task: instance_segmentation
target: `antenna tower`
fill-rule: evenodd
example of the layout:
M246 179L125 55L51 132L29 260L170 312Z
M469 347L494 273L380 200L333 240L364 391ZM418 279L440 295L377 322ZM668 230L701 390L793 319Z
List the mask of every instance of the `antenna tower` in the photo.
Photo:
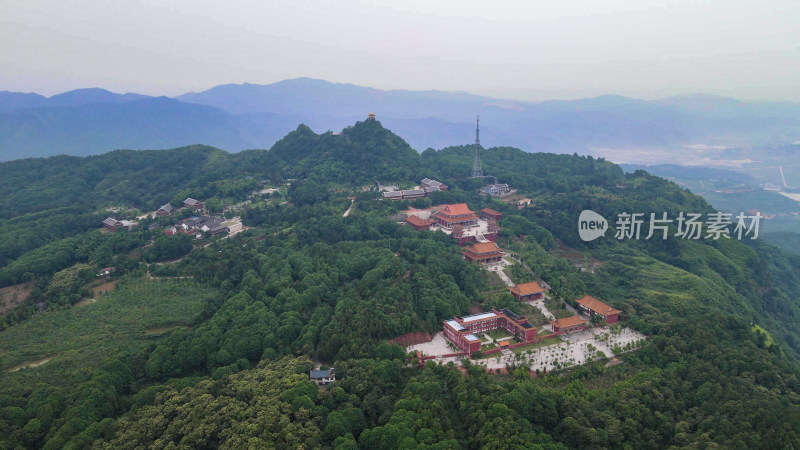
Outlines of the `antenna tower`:
M479 116L476 119L476 130L475 149L474 162L471 177L483 177L483 173L480 160L480 152L481 146L479 136Z

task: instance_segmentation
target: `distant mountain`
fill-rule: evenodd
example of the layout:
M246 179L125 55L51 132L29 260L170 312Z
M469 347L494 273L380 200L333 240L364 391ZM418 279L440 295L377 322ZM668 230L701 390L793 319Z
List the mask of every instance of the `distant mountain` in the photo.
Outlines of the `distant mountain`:
M513 146L528 151L592 154L598 149L630 150L651 149L667 151L691 144L719 145L731 147L788 144L800 138L800 103L755 103L701 94L648 101L610 95L578 100L533 103L498 99L460 92L385 90L300 77L267 85L247 84L225 84L202 92L185 94L173 99L157 99L136 94L117 94L98 88L76 90L46 98L36 94L0 92L0 160L65 153L82 156L120 148L164 148L200 143L235 151L251 148L267 148L302 123L318 133L340 130L374 112L385 127L402 134L416 151L474 141L474 116L481 115L483 146Z
M388 128L402 130L408 141L418 150L459 142L470 143L472 132L457 136L452 133L473 129L474 116L480 114L487 129L483 139L486 146L517 146L528 151L585 152L592 148L670 148L695 143L734 145L742 144L757 145L791 141L791 136L800 136L800 103L753 103L702 94L649 101L611 95L570 101L549 101L534 103L497 99L459 92L384 90L299 77L267 85L246 84L218 86L203 92L178 96L178 100L215 106L235 114L256 114L262 112L293 116L317 130L333 129L373 111Z
M49 106L78 106L91 104L108 103L123 103L152 97L134 93L119 94L98 88L87 88L74 90L53 96L48 99Z
M21 93L5 91L0 91L0 113L21 109L30 108L47 107L47 98L38 94L32 93Z
M24 109L70 106L79 106L91 104L110 103L123 103L146 98L150 98L150 96L132 93L120 94L115 93L99 88L88 88L84 89L78 89L66 92L47 98L38 94L28 93L20 93L4 91L0 93L0 112L9 112Z
M238 150L255 147L268 147L276 140L268 136L278 136L286 130L273 130L264 125L269 122L265 116L259 125L209 106L187 104L170 98L161 97L143 99L120 103L87 104L80 106L27 109L9 113L0 114L0 158L7 159L58 154L85 155L97 154L120 148L135 149L158 149L202 143L222 148Z

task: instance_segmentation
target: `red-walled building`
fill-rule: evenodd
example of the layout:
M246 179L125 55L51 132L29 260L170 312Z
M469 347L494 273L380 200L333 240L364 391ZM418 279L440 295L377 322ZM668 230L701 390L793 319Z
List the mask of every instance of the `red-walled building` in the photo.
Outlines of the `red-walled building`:
M553 332L556 333L560 332L565 333L570 333L580 331L588 328L587 325L587 321L582 319L577 315L576 315L548 322L553 326Z
M594 315L596 314L602 317L608 325L618 322L621 311L613 308L601 301L593 297L587 295L577 301L579 307L589 315Z
M116 231L117 228L123 226L122 222L115 219L111 217L109 217L103 221L103 224L106 229L110 231Z
M478 338L456 320L445 320L443 323L444 336L464 353L472 354L480 350L481 344L481 340Z
M433 223L433 220L429 219L423 219L415 215L410 215L406 218L406 222L413 227L416 231L428 230Z
M432 179L426 178L421 179L421 185L424 190L429 191L448 191L450 187L440 182Z
M205 208L204 202L189 197L183 201L184 206L190 208L197 210L201 210Z
M546 291L547 290L538 283L539 282L533 282L524 283L508 288L508 289L514 297L521 301L526 301L542 299Z
M466 204L463 203L459 204L445 205L445 207L440 210L435 212L433 216L437 223L444 228L451 229L456 226L468 227L477 225L478 216L474 212L470 210Z
M167 203L159 208L156 212L155 214L160 217L163 216L167 216L171 215L174 209L170 203Z
M477 243L464 249L462 253L467 260L471 262L486 263L497 262L501 260L505 252L493 242L487 242L485 243Z
M480 349L481 341L472 333L480 333L502 328L508 332L521 342L528 342L535 339L537 331L535 327L528 322L527 318L518 315L507 309L499 310L493 308L492 312L483 313L461 317L456 316L451 320L444 321L444 333L447 338L463 351L471 354Z
M491 220L495 221L499 221L502 216L502 213L501 213L489 208L483 208L481 211L481 218L488 221Z

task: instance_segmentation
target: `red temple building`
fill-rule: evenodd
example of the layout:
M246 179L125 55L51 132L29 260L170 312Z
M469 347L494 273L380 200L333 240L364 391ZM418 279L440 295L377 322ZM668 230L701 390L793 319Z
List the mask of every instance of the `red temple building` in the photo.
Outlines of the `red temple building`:
M509 288L508 289L514 297L521 301L539 300L545 296L546 289L540 285L540 283L534 281L534 282L523 283Z
M484 243L477 243L465 248L462 252L465 258L470 262L486 263L499 262L504 254L503 250L493 242L486 242Z
M410 215L406 218L406 222L413 227L416 231L428 230L433 223L433 220L429 219L423 219L418 216L414 215Z
M587 329L587 321L582 319L577 315L576 315L548 322L553 326L553 333L571 333Z
M460 226L469 227L477 225L478 216L474 212L470 210L466 204L463 203L459 204L446 205L443 209L435 212L433 216L437 224L444 228L451 229L456 226Z
M495 221L499 221L502 216L502 213L501 213L489 208L483 208L481 211L481 218L488 221L492 220Z
M618 322L621 311L613 308L601 301L593 297L587 295L577 301L579 307L589 315L599 315L605 320L606 324L612 324Z
M471 354L480 350L481 342L474 333L486 332L501 328L508 332L521 342L528 342L535 339L537 331L535 327L528 322L527 318L518 315L507 309L499 310L493 308L492 312L483 313L461 317L455 316L454 319L444 321L443 325L445 337L463 351Z

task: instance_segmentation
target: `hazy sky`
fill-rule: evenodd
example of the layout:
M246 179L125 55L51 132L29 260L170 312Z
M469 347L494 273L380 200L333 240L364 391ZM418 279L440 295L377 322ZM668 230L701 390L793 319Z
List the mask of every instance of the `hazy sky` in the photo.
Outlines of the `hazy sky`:
M0 0L0 90L37 92L48 95L76 88L96 86L115 91L171 96L227 83L267 83L303 76L381 88L463 90L476 93L532 100L616 94L648 98L703 91L746 99L775 99L800 101L800 7L797 0L650 1L646 0L450 1L384 1L380 2L195 0L187 1L70 1Z

